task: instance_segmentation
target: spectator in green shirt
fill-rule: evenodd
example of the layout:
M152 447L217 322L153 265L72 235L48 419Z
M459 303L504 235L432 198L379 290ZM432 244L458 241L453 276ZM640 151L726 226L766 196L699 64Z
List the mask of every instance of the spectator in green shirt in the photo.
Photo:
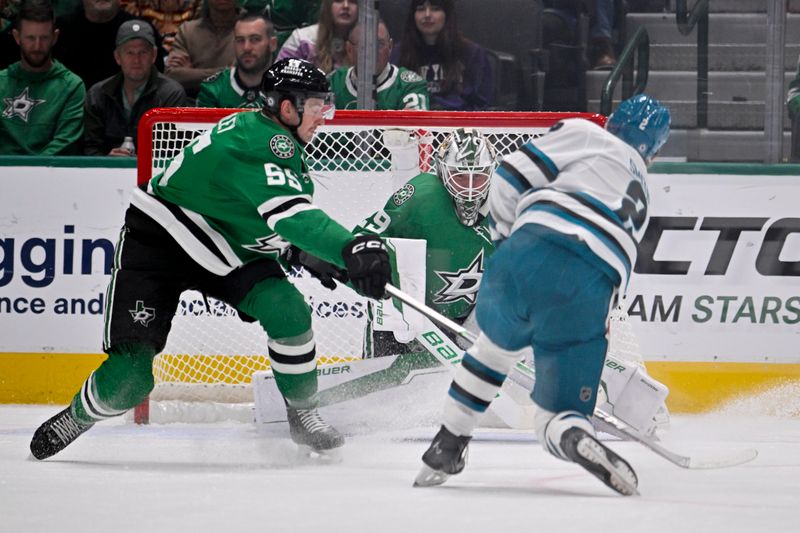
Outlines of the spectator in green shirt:
M0 115L0 154L23 155L53 155L78 153L83 130L83 104L85 93L84 84L80 78L58 62L52 59L52 48L58 37L52 5L47 0L29 0L22 4L12 34L20 49L21 60L0 71L0 98L3 106Z
M375 110L425 110L429 109L427 82L415 72L389 63L393 43L384 21L379 21L377 27L375 77L376 93ZM336 107L340 109L356 109L357 99L358 74L355 66L350 67L344 66L334 71L330 76L331 88L335 96ZM345 46L348 62L357 66L359 43L362 37L361 25L357 24L351 31Z
M197 107L242 108L258 108L262 107L259 89L264 72L272 65L274 54L277 49L277 43L272 22L262 14L245 13L240 14L234 27L234 46L235 64L204 80L201 84L197 100Z

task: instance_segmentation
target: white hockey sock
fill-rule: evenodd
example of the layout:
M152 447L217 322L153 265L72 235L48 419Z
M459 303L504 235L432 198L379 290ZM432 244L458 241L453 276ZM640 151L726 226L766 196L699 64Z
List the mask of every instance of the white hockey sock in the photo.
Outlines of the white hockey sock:
M443 423L448 430L456 435L463 436L471 435L479 418L497 394L510 369L521 356L521 352L504 350L490 341L482 332L473 346L468 349L462 362L457 369L443 409L444 418Z
M535 415L535 424L537 437L547 451L556 457L563 460L572 461L565 454L560 445L563 433L569 429L576 427L582 429L591 435L595 437L595 430L588 418L584 415L576 411L564 411L557 413L539 407Z

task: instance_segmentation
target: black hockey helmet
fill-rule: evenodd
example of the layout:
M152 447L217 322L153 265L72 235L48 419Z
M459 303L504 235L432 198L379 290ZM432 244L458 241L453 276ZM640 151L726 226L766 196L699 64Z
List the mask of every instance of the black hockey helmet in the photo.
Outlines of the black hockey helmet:
M326 118L332 118L333 106L333 95L330 91L330 85L327 78L323 72L310 62L300 59L283 59L273 64L262 76L261 90L264 102L264 110L274 116L279 116L280 105L285 99L290 99L301 116L305 109L305 103L308 98L322 99L325 107Z

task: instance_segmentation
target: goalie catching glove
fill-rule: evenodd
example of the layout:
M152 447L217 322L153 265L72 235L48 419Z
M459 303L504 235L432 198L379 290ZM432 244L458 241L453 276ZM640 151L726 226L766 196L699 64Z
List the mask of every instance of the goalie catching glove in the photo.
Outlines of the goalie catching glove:
M359 235L342 249L342 256L346 266L348 274L353 286L357 292L365 296L376 299L382 299L386 297L385 286L391 279L391 265L385 245L380 238L374 235Z
M304 251L296 246L292 245L284 253L283 258L290 266L297 267L302 267L321 282L323 286L331 290L336 288L335 279L345 284L348 280L347 272L315 256Z

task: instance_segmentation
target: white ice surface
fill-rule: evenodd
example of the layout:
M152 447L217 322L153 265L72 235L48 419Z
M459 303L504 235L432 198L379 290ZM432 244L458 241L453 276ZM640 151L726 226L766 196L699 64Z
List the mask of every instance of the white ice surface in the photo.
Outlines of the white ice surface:
M609 442L610 446L630 461L639 475L641 497L621 498L576 465L555 460L525 433L480 432L472 443L468 467L441 487L421 489L411 486L433 428L413 429L409 398L394 405L387 397L346 413L328 413L349 436L340 463L330 464L298 457L284 423L257 430L253 424L233 423L206 425L178 424L140 427L118 420L98 424L63 452L42 463L29 458L28 443L37 425L61 408L53 406L0 406L0 533L139 532L308 532L495 533L646 532L650 533L737 532L800 532L800 423L797 391L789 391L795 417L768 415L757 405L704 416L674 416L671 429L662 437L663 444L684 454L711 454L751 447L757 448L760 456L749 464L720 470L681 470L634 442ZM417 420L428 421L430 412L417 412Z

